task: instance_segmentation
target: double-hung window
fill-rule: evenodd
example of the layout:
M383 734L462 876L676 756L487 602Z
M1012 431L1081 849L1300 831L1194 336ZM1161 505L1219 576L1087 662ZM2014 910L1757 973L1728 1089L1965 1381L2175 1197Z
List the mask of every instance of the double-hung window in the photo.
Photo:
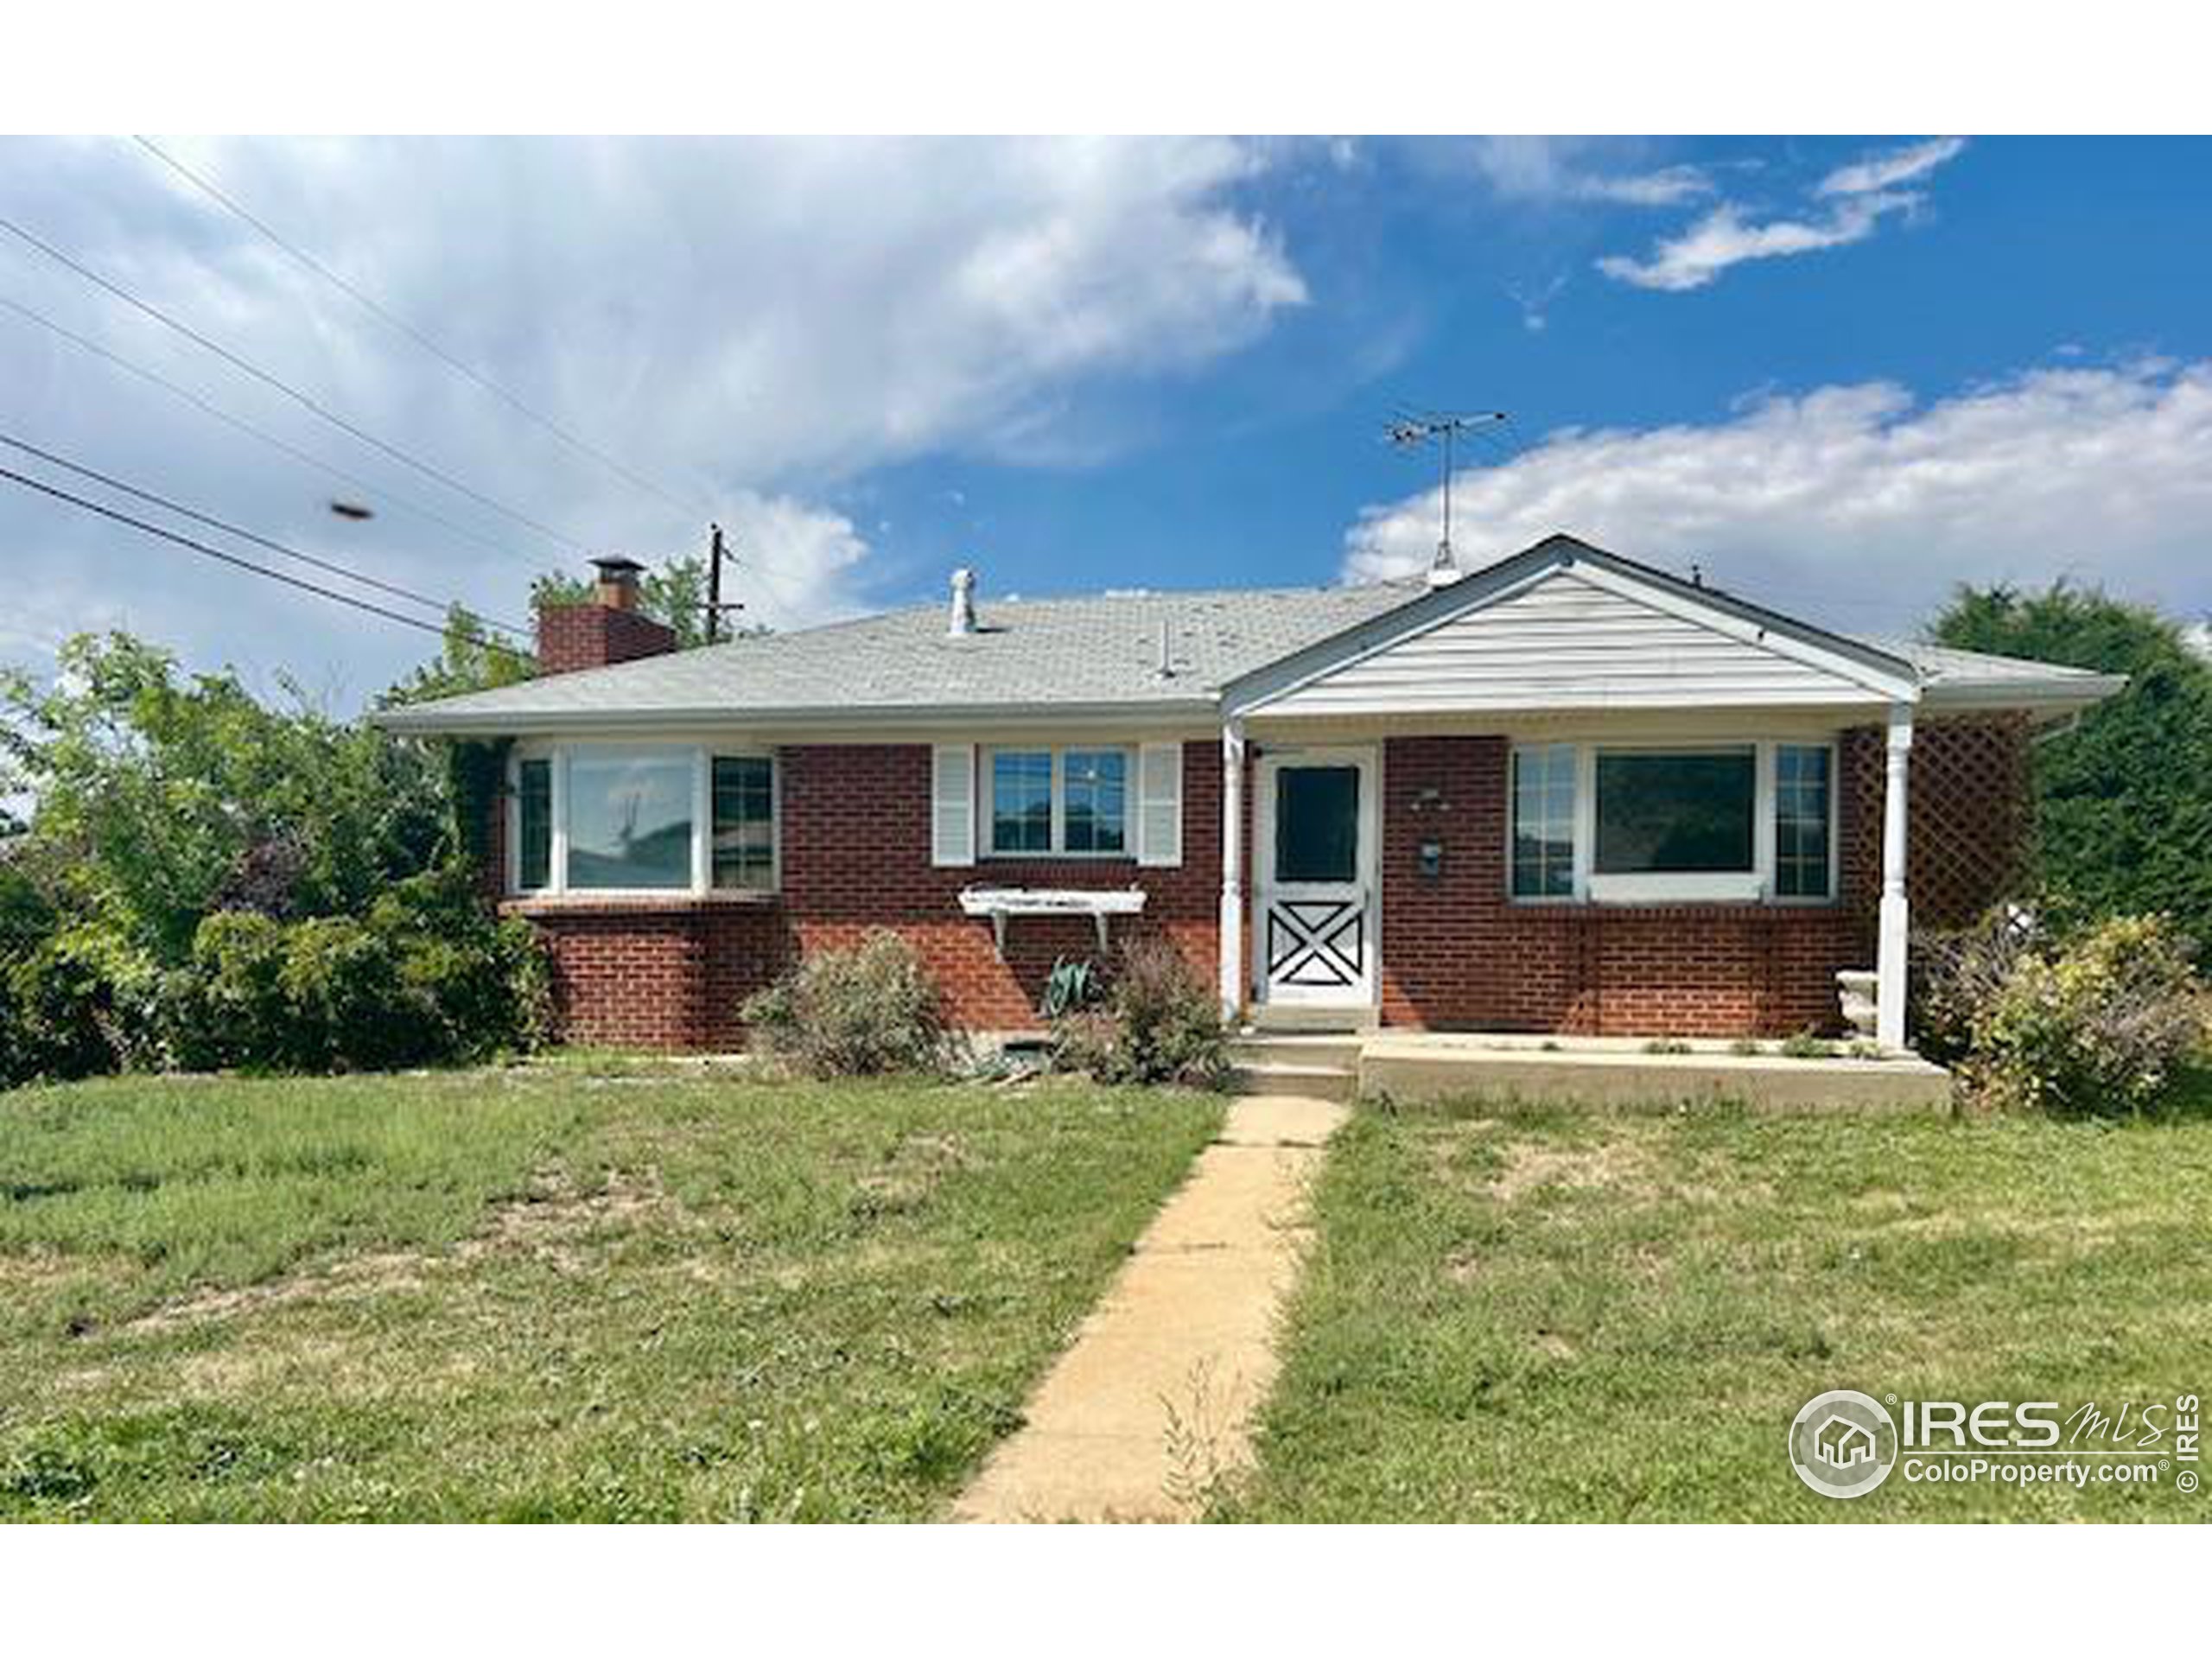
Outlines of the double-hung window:
M986 780L989 806L989 852L995 856L1124 856L1129 850L1128 802L1131 760L1125 747L1002 748L988 751Z
M1824 901L1834 898L1834 752L1826 744L1751 741L1738 743L1616 746L1553 743L1516 747L1511 762L1509 890L1516 900L1579 899L1606 902L1732 900Z
M717 890L769 890L777 886L774 762L766 756L715 756L711 760L712 830L710 885Z
M1576 892L1574 830L1577 781L1577 750L1570 744L1548 744L1517 748L1512 757L1513 839L1511 861L1511 893L1521 899L1572 899Z
M514 887L521 893L598 893L772 890L778 885L778 787L774 760L767 754L727 754L697 746L574 743L520 756L512 770Z
M1833 896L1834 875L1833 792L1834 753L1827 746L1778 745L1774 751L1775 863L1773 892L1779 899L1827 899Z

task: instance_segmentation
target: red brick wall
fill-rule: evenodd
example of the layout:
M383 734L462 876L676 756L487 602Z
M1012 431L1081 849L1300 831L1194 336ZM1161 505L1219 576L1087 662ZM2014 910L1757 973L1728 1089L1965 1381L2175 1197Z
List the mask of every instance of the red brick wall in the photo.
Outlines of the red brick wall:
M872 926L893 926L914 944L945 991L951 1017L971 1029L1027 1029L1055 958L1096 957L1095 933L1087 919L1013 918L1002 963L988 922L959 914L957 892L969 883L1145 888L1146 913L1111 924L1116 940L1154 932L1170 938L1208 985L1217 974L1221 765L1217 744L1185 746L1184 864L1173 869L1141 869L1132 861L991 861L943 870L929 864L931 755L927 745L799 746L781 752L784 891L774 903L532 907L554 961L556 1007L570 1039L649 1047L728 1047L742 1042L736 1005L803 953L853 943ZM1836 1025L1834 969L1872 963L1882 782L1881 734L1846 734L1839 812L1841 903L1829 907L1710 906L1591 907L1511 906L1505 899L1506 742L1497 738L1405 739L1387 744L1382 836L1382 1015L1388 1024L1628 1034L1770 1035ZM1916 920L1978 912L2025 868L2025 728L2012 721L1931 725L1920 734L1913 763L1911 882ZM1444 874L1433 882L1416 875L1417 846L1429 838L1446 843ZM1414 808L1433 788L1439 803Z
M1096 957L1096 932L1089 918L1014 918L1007 922L1007 960L997 958L989 922L961 915L957 894L969 884L1103 888L1140 885L1148 895L1143 915L1109 923L1115 942L1154 933L1169 938L1207 985L1214 982L1217 940L1220 756L1217 743L1192 742L1184 747L1183 864L1177 868L1141 868L1133 861L985 859L971 868L938 868L930 865L931 750L923 745L797 747L781 751L784 899L799 950L805 952L851 944L872 926L893 926L913 943L943 988L956 1020L975 1029L1032 1028L1044 981L1058 957Z
M551 674L607 665L669 652L676 648L676 634L667 625L637 612L588 602L540 607L537 615L537 658L542 673Z
M1883 779L1883 734L1870 728L1845 734L1839 803L1840 903L1832 906L1556 906L1512 905L1506 899L1507 742L1498 738L1394 739L1386 747L1382 931L1382 1017L1387 1024L1558 1031L1594 1034L1773 1035L1840 1025L1833 974L1840 968L1873 965ZM1939 925L1971 917L2006 893L2027 866L2027 732L2019 721L1934 723L1919 732L1912 763L1907 870L1916 921ZM1433 881L1417 876L1417 847L1427 839L1445 843L1444 873ZM1415 809L1429 790L1440 798Z
M780 750L784 891L774 903L747 905L677 899L521 906L548 943L559 1031L565 1040L645 1047L735 1047L745 1040L735 1011L745 996L772 981L798 954L853 944L872 927L891 926L912 942L944 992L951 1019L969 1029L1031 1029L1046 978L1058 957L1096 957L1096 931L1088 918L1026 918L1008 921L1007 960L998 959L989 921L961 914L957 895L968 884L1145 888L1146 912L1109 924L1115 943L1150 933L1168 938L1208 986L1217 973L1220 762L1217 745L1195 741L1184 749L1184 864L1173 868L1140 868L1133 860L983 861L970 868L930 865L931 750L927 745L800 746Z
M730 1049L742 1046L746 1037L736 1014L742 999L773 981L788 960L788 931L780 906L772 904L676 900L537 906L527 911L549 950L558 1033L565 1042L666 1049Z

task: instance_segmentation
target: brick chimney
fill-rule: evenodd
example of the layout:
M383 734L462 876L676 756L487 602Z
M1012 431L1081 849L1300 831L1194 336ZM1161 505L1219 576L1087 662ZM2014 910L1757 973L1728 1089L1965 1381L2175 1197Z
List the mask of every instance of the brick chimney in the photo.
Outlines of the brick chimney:
M551 674L598 667L669 652L677 647L674 629L639 610L639 579L645 567L626 557L607 556L592 560L597 574L593 598L581 602L540 605L537 616L537 658L542 674Z

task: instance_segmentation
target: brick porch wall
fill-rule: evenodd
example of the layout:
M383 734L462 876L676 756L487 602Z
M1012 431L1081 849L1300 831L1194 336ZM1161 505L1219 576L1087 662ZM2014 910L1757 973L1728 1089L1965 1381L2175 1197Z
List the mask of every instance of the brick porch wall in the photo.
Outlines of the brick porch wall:
M1827 906L1597 906L1513 905L1506 899L1507 741L1485 737L1391 740L1385 747L1382 871L1382 1017L1386 1024L1618 1035L1765 1036L1840 1027L1834 976L1840 968L1873 965L1883 780L1883 734L1870 728L1847 733L1840 749L1839 903ZM2024 722L2006 719L1933 723L1919 731L1913 756L1907 883L1916 923L1942 925L1968 919L2012 890L2028 868L2027 745ZM1418 846L1429 839L1445 843L1444 871L1433 880L1417 875Z

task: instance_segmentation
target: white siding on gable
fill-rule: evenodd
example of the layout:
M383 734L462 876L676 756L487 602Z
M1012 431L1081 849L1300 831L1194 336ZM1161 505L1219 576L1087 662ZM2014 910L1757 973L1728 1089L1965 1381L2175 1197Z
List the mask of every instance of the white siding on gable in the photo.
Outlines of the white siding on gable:
M1763 643L1732 634L1563 569L1545 576L1529 588L1384 645L1265 703L1268 714L1360 715L1414 711L1610 709L1727 705L1861 703L1873 700L1866 685Z

